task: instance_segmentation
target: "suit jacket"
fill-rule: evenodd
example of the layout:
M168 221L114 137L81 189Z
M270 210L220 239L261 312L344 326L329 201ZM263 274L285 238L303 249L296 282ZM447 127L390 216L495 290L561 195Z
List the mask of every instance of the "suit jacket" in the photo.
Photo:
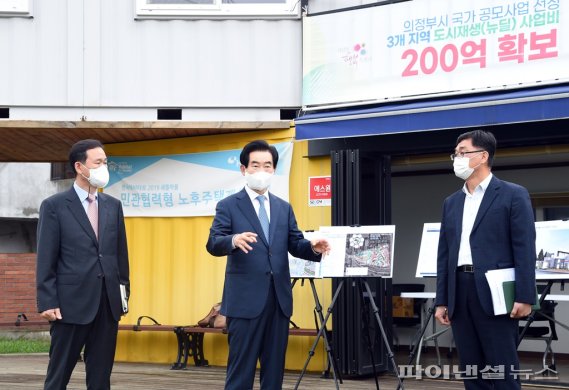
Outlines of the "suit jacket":
M270 245L265 238L257 215L250 198L244 188L239 192L224 199L217 204L215 217L211 227L208 241L206 247L209 253L215 256L227 256L227 261L221 313L229 317L252 319L261 314L268 295L272 275L278 301L283 313L289 318L292 314L292 292L287 251L296 257L319 262L322 257L313 252L310 242L304 238L298 227L291 205L273 194L269 193L270 207ZM251 245L253 249L246 254L239 249L233 249L232 236L244 232L254 232L258 234L257 241Z
M102 193L98 193L98 223L99 239L97 239L80 199L73 187L68 191L56 194L42 201L38 225L37 280L37 304L39 312L60 307L64 323L85 324L92 322L97 312L101 297L104 276L106 291L113 316L118 322L122 313L120 290L119 284L125 284L129 291L129 268L126 236L122 206L119 200Z
M490 290L485 275L485 271L504 268L515 268L516 287L515 300L522 303L535 303L535 264L536 260L534 215L528 192L525 188L515 184L500 180L494 176L487 187L475 220L470 238L470 243L474 268L476 289L482 307L488 315L493 315L493 308ZM436 305L447 305L451 319L455 308L456 273L461 235L465 195L463 191L459 190L447 198L444 203L438 249Z

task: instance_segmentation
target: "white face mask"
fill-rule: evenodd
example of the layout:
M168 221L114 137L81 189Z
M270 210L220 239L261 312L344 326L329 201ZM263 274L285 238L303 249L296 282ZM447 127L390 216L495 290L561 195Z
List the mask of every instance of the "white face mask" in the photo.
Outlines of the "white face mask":
M88 178L83 175L93 187L98 188L104 188L108 184L109 180L109 173L107 165L102 165L97 168L87 168L85 165L81 164L82 165L89 170L89 176Z
M251 189L259 191L263 191L267 189L270 185L273 174L264 171L260 171L252 174L245 172L245 177L247 184Z
M470 162L470 158L466 157L455 157L453 162L453 166L455 174L459 178L463 180L467 180L475 170L469 166Z

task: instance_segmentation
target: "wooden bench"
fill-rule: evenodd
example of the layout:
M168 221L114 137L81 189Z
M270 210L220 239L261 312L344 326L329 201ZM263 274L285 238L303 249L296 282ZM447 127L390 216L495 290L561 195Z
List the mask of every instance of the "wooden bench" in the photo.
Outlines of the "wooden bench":
M119 324L119 330L138 331L167 331L174 332L177 338L177 356L176 360L171 367L172 370L180 370L186 368L189 357L192 356L194 361L195 366L209 366L208 360L205 359L203 346L204 334L209 333L226 334L226 330L222 329L205 327L200 327L196 325L186 326L164 325L159 323L151 317L147 316L140 316L135 325ZM296 336L317 336L317 330L313 329L291 328L288 334ZM141 322L145 318L150 320L154 323L150 325L142 325Z
M49 330L50 326L49 322L47 320L33 321L29 321L25 313L19 313L15 321L11 322L0 322L0 328L10 331L32 330L35 331L45 331Z

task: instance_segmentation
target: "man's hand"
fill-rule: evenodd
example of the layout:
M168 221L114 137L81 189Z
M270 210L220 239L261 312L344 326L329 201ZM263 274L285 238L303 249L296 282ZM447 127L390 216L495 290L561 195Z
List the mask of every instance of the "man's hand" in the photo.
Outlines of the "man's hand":
M510 317L513 318L519 319L527 316L531 313L532 309L530 304L526 303L524 303L514 302L513 308L510 314Z
M311 245L314 252L322 254L328 254L331 248L328 241L324 238L316 238L311 240Z
M244 232L244 233L233 235L233 244L236 248L241 249L244 253L248 253L252 248L249 244L257 242L257 234L252 232Z
M53 309L49 309L44 311L39 315L43 318L49 321L61 320L62 318L61 311L60 313L60 308L55 308Z
M440 324L445 325L447 326L451 324L450 320L448 316L448 310L446 306L438 306L435 313L435 317L439 322Z

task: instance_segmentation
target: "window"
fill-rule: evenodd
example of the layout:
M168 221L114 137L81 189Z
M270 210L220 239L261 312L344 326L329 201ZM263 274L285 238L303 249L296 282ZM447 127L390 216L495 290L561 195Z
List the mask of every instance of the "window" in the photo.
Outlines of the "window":
M569 192L557 192L555 193L535 193L531 195L532 204L535 210L536 217L536 221L565 220L569 219Z
M52 162L51 165L51 170L50 179L53 181L57 180L61 180L75 178L75 172L73 172L68 162Z
M148 18L261 18L300 18L300 0L136 0L136 17L141 19Z
M31 0L0 0L0 16L18 16L31 17Z

